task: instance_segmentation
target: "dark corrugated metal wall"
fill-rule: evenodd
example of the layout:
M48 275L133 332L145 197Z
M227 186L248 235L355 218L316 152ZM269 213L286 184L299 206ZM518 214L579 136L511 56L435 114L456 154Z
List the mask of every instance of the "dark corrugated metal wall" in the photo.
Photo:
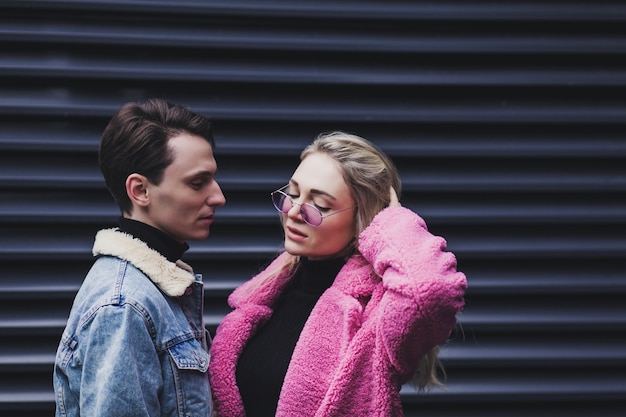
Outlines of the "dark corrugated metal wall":
M401 171L405 189L402 203L423 215L433 232L445 236L471 282L460 330L442 353L448 372L448 391L418 396L405 387L406 416L623 416L626 409L626 232L626 163L626 5L622 2L553 1L549 2L284 1L58 1L0 1L0 415L50 416L54 407L50 380L54 354L73 297L91 261L90 250L95 231L115 224L117 210L103 186L95 160L99 136L111 113L125 101L161 96L211 116L215 120L220 181L228 199L207 241L193 245L187 260L206 276L207 322L213 331L226 311L225 296L274 254L280 245L280 230L267 194L285 182L297 164L297 154L317 133L338 128L371 138L392 156Z

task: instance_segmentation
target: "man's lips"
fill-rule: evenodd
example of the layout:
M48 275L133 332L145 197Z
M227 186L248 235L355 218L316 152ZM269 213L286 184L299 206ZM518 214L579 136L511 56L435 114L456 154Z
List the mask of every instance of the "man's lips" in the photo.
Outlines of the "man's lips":
M210 214L208 215L201 216L200 215L199 220L204 221L213 221L214 214Z

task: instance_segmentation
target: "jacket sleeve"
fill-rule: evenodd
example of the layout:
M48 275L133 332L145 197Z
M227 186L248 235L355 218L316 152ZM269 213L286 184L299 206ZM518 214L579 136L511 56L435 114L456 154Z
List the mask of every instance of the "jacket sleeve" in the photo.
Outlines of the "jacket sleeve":
M124 415L140 417L160 415L159 394L163 388L160 361L143 315L128 304L104 306L96 312L83 337L81 349L82 375L80 391L80 405L81 415L105 417L117 417Z
M464 304L463 296L467 285L465 274L456 271L456 259L453 253L445 252L446 240L428 232L425 222L418 215L404 207L389 207L380 212L362 233L359 239L359 250L382 278L384 292L376 316L376 336L380 345L384 348L392 366L401 374L407 376L414 373L421 357L433 347L446 341L456 323L456 313L462 309Z

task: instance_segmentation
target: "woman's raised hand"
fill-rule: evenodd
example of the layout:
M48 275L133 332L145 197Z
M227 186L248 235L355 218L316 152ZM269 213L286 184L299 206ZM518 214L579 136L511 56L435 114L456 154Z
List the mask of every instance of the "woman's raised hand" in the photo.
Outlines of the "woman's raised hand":
M397 193L396 193L394 188L392 187L390 187L390 200L389 207L397 207L401 206L401 205L398 198Z

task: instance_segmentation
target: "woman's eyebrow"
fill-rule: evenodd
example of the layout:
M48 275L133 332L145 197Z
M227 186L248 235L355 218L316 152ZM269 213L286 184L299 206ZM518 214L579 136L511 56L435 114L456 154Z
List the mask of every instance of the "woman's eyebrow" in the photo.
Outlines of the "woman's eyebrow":
M317 189L311 189L310 192L311 194L318 195L322 195L327 197L333 200L337 200L335 199L337 198L327 192ZM297 187L299 187L299 186L298 182L292 179L291 178L290 183Z
M336 200L336 198L332 195L328 193L321 190L315 189L311 189L310 192L311 194L318 195L322 195L327 197L333 200Z

